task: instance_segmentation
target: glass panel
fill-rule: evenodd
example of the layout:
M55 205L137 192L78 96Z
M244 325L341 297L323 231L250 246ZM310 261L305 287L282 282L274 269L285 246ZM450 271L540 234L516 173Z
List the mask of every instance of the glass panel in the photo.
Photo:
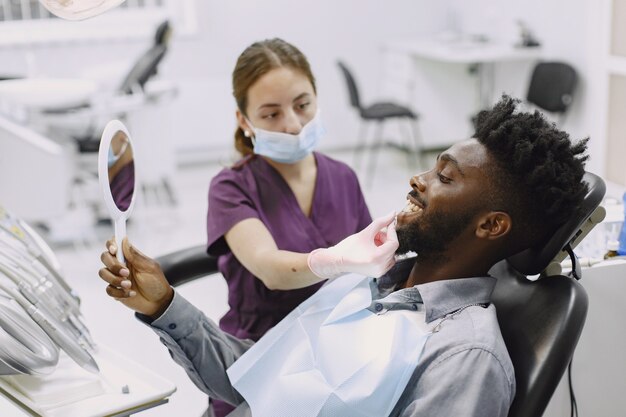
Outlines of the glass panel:
M613 0L611 35L611 54L613 55L626 56L626 25L623 23L626 22L626 0Z
M609 95L608 134L607 147L606 176L608 180L626 186L626 76L612 75L610 78Z

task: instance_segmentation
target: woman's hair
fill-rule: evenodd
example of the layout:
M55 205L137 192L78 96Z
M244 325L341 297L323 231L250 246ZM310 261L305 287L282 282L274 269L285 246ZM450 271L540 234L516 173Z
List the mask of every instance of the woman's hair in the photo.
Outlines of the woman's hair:
M314 92L316 91L315 79L311 71L310 66L305 56L299 49L279 38L275 38L254 43L245 49L239 57L232 74L233 94L239 110L247 117L246 109L249 89L261 77L275 68L286 67L302 72L311 82ZM253 146L250 138L245 137L244 133L239 126L235 133L235 148L243 157L253 153Z

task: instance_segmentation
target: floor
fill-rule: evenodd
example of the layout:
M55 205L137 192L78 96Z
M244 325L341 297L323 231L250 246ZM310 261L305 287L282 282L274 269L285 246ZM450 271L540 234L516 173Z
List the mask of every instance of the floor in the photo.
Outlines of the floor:
M104 248L104 241L113 234L112 227L104 225L98 228L96 233L90 233L91 238L81 243L55 248L67 281L81 297L81 308L85 320L96 342L121 352L132 360L145 366L176 385L178 390L169 398L169 403L143 412L137 415L149 417L180 415L189 416L200 416L206 405L206 396L197 389L179 366L172 361L166 349L151 330L135 319L131 311L120 305L105 294L105 285L96 274L101 265L99 258ZM154 257L185 247L204 243L208 184L213 175L222 168L218 163L180 167L172 181L178 203L174 206L153 199L138 199L126 232L134 245L147 255ZM421 170L413 160L409 170L406 154L392 148L384 148L377 152L377 161L375 175L371 180L365 177L365 164L356 170L361 180L366 200L374 217L385 214L392 210L401 210L404 206L410 176ZM226 286L221 276L217 275L180 286L180 292L200 308L212 319L217 319L226 311ZM353 166L353 152L338 152L328 154ZM435 156L429 155L426 161L432 161Z

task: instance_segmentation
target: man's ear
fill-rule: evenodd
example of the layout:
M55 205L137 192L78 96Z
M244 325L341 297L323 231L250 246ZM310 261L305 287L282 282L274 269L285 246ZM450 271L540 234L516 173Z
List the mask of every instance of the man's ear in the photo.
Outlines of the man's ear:
M243 130L244 134L246 137L250 137L252 134L252 130L246 119L246 118L243 114L238 108L236 111L236 116L238 124L239 127Z
M492 211L480 217L476 232L476 236L479 238L491 240L500 238L506 235L510 232L512 225L512 221L508 213L500 211Z

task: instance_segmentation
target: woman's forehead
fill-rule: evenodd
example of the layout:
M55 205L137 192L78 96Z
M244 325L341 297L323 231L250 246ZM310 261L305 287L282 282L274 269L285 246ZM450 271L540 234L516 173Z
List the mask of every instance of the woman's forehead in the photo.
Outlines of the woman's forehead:
M252 85L248 91L248 102L253 108L268 102L272 102L281 103L287 101L291 101L304 93L314 94L313 88L311 83L307 76L300 71L285 67L279 67L272 70L263 75Z

